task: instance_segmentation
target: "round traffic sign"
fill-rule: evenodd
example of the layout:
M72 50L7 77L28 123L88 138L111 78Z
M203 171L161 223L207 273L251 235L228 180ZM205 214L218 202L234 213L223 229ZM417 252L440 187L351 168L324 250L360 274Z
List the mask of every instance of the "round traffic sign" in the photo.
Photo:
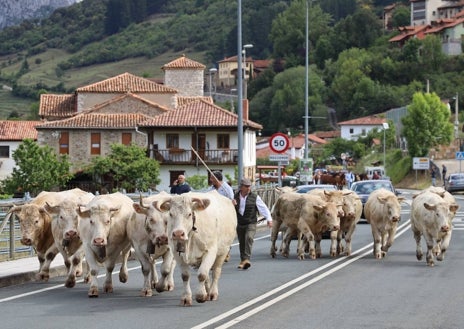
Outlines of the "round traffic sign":
M276 133L271 136L271 137L269 141L269 144L272 151L276 153L284 153L289 147L289 139L286 134L280 133Z

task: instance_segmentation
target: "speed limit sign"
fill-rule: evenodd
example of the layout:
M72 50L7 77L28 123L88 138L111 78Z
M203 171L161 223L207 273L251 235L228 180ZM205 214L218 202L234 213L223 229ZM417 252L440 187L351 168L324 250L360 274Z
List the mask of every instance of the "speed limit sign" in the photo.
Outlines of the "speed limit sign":
M272 151L276 153L284 153L289 147L289 141L288 136L282 133L276 133L271 136L271 137L269 141L269 144Z

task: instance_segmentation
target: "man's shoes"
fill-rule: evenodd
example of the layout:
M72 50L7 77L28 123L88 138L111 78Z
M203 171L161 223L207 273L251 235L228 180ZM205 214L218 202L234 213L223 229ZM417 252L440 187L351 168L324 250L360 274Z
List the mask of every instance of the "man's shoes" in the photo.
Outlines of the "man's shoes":
M241 261L239 265L238 266L239 269L243 269L244 270L248 269L251 265L250 261L248 259L246 260Z
M244 270L248 269L251 265L250 261L249 260L245 260L244 263L243 268Z
M224 260L224 262L229 262L230 258L230 250Z

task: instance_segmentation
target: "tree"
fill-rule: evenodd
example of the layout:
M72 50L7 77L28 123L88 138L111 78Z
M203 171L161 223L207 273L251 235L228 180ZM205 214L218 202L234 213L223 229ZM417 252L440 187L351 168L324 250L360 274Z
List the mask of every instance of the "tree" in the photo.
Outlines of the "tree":
M403 134L407 140L409 155L412 157L422 157L427 156L430 148L442 144L449 144L452 138L453 126L450 120L451 113L447 106L441 102L440 98L434 93L423 93L419 92L414 94L412 102L407 108L408 114L402 119L403 127Z
M18 191L30 192L31 196L36 196L39 192L49 190L53 188L62 188L72 177L69 171L70 165L67 155L61 155L57 156L49 146L40 147L36 142L31 139L25 139L12 154L16 165L11 176L7 177L2 183L5 192L12 194Z
M107 157L98 156L92 160L92 165L85 169L86 173L91 174L94 178L102 183L101 179L106 175L111 175L114 181L116 189L126 189L128 192L136 189L141 190L146 190L160 183L159 174L159 164L156 160L148 158L144 148L134 145L127 146L122 144L113 144L111 147L111 152Z

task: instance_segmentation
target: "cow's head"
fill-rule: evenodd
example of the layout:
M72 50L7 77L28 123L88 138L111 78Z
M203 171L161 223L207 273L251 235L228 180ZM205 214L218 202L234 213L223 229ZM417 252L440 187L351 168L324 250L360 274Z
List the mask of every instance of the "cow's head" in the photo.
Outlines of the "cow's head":
M313 205L313 208L317 216L316 216L318 221L322 226L322 231L336 231L340 229L340 219L338 215L338 210L336 205L332 202L325 202L327 203L317 204Z
M75 239L79 239L78 228L78 218L79 218L75 202L69 200L65 200L57 204L46 202L44 208L51 216L54 223L58 228L61 233L63 234L62 239L63 246L68 246L71 240Z
M393 194L388 194L390 195L381 195L377 196L377 199L379 203L383 205L386 209L386 214L388 218L390 221L395 223L400 221L401 217L401 207L400 203L404 201L404 197L398 197Z
M167 213L167 233L169 239L176 242L176 251L183 252L186 250L186 244L189 239L189 233L196 230L196 217L195 212L202 211L206 209L210 204L210 200L207 198L203 198L191 197L187 195L178 195L176 196L172 196L166 199L161 202L157 201L153 204L155 208L162 212Z
M28 246L37 244L40 240L44 233L50 229L50 217L46 210L42 207L38 206L34 204L27 204L20 206L13 206L8 212L17 215L20 225L22 236L21 243Z

